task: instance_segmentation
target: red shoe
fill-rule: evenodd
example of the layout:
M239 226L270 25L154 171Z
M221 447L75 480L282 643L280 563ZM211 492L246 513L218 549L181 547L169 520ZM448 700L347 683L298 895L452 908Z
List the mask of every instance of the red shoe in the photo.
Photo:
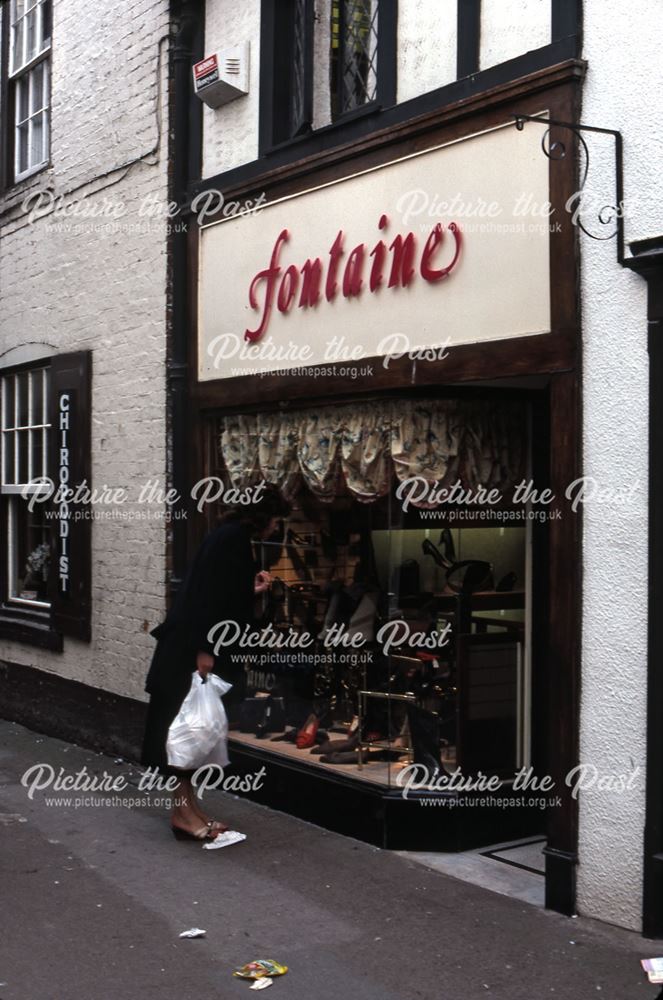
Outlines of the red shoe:
M320 723L321 722L313 712L308 718L303 726L299 731L296 738L296 746L300 749L310 749L314 744Z

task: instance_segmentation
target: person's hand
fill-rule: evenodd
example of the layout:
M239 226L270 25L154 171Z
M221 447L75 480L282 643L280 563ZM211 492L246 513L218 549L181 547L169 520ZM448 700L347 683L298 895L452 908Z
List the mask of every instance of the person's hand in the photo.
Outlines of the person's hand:
M199 673L204 680L214 667L214 657L207 652L200 651L197 653L196 666Z
M257 573L255 578L254 589L255 594L261 594L268 590L271 585L272 579L270 574L266 571L262 571Z

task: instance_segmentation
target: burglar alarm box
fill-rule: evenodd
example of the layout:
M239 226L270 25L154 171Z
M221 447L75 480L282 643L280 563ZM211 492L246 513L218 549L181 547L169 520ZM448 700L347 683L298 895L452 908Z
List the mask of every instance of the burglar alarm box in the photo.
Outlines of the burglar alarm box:
M226 48L207 57L193 66L194 93L211 108L218 108L239 97L249 93L249 61L250 43L246 43Z

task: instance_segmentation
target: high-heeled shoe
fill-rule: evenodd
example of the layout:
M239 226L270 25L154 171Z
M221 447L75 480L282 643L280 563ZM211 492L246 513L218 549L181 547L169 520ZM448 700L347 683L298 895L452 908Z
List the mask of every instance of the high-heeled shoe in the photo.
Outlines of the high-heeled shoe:
M314 745L311 754L328 754L334 752L342 752L346 750L354 750L358 746L359 738L359 718L355 714L349 728L339 730L345 734L346 738L342 740L330 740L328 735L323 739L321 730L318 734L317 745ZM333 726L329 728L328 733L334 733L340 731Z
M357 730L345 740L330 740L323 742L318 746L313 747L311 754L328 755L334 753L346 752L355 750L359 744L359 732Z
M320 722L319 718L313 712L308 718L303 726L299 731L296 738L296 745L298 749L309 749L314 745Z

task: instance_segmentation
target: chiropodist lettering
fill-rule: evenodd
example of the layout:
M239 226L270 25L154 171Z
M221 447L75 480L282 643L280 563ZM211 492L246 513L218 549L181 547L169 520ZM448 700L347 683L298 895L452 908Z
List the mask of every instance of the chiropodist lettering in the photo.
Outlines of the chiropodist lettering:
M59 393L58 404L58 428L59 436L58 459L58 480L61 487L68 487L70 476L70 443L72 408L71 391L63 391ZM70 504L66 498L68 490L62 489L64 497L59 504L58 511L59 530L58 535L59 546L58 559L58 577L60 594L68 596L70 591L69 539L70 523Z

